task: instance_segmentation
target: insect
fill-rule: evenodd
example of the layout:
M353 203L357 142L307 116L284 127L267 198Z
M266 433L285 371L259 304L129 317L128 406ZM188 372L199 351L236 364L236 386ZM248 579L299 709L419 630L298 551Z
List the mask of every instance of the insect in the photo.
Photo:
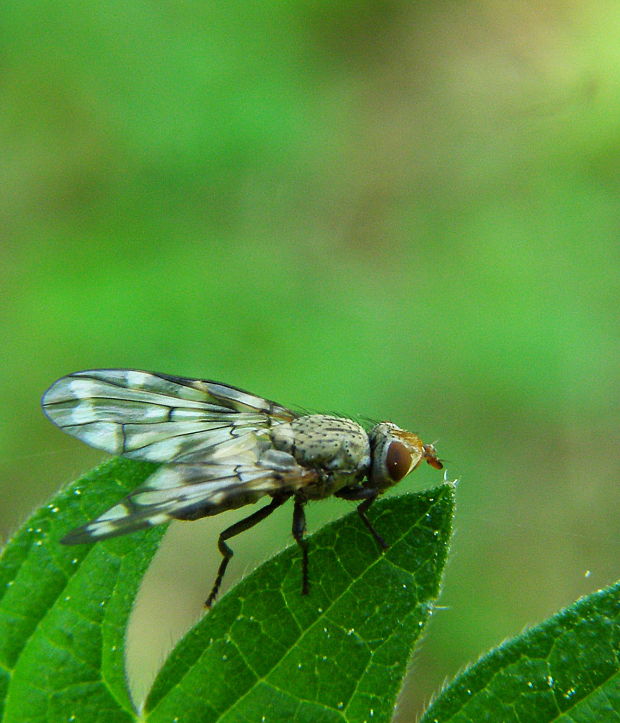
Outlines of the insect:
M368 432L353 420L329 414L299 414L272 401L222 383L128 369L101 369L75 372L56 381L43 395L42 408L47 417L65 432L100 450L125 457L163 463L142 485L89 523L70 531L61 541L65 544L90 543L173 520L193 520L257 502L262 496L271 498L268 504L222 531L217 542L222 558L214 583L205 604L209 608L215 600L233 552L226 541L263 520L290 498L294 502L292 533L302 553L302 595L309 591L305 504L331 495L360 502L357 508L361 519L380 547L388 547L366 515L374 499L414 470L424 460L437 469L443 468L433 445L389 422L378 423Z

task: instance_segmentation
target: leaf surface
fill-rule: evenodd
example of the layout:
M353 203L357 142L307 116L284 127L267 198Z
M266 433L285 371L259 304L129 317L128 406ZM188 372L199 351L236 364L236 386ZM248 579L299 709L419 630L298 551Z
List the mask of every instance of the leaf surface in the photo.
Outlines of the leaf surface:
M124 641L127 622L142 577L165 531L159 528L90 545L64 546L58 540L71 529L101 512L143 481L157 466L117 458L91 471L59 493L49 504L36 512L5 546L0 561L0 702L6 723L32 721L132 721L135 716L126 683L124 664Z
M390 498L376 503L369 513L374 525L391 547L382 553L355 512L328 525L310 538L310 595L300 596L300 553L295 545L270 560L239 584L179 643L157 678L146 705L149 721L160 723L179 717L184 721L304 721L315 723L334 721L389 721L412 650L431 612L438 593L450 535L453 510L453 485L446 484L424 493Z
M582 598L557 614L493 650L455 679L441 694L425 713L420 723L468 723L499 720L504 723L560 721L564 723L608 723L620 721L620 582L612 586Z
M58 494L47 506L38 510L7 544L0 560L0 699L5 723L76 721L121 723L125 721L309 721L389 721L414 645L432 611L448 549L452 521L454 489L449 483L430 491L381 500L371 508L369 516L390 547L383 553L354 511L309 537L311 594L302 597L300 553L295 544L265 563L228 593L176 647L158 677L141 714L131 701L124 664L126 626L141 580L165 532L165 526L88 545L66 546L58 542L69 530L102 512L144 481L156 466L117 458L93 470Z

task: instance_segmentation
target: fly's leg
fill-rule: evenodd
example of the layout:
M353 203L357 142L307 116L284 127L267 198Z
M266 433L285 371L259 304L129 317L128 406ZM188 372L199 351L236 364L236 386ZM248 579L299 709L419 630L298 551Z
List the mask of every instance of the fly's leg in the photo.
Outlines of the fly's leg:
M293 518L292 533L294 538L301 549L302 553L302 595L307 595L309 591L308 570L308 546L304 536L306 529L306 524L304 508L304 502L297 498L295 498Z
M384 550L388 548L388 545L375 529L367 516L367 511L376 499L379 493L377 489L362 487L345 487L336 492L335 496L345 499L355 501L363 500L357 508L357 511L362 521L374 538L379 546Z
M388 548L388 545L378 532L377 532L368 518L366 513L375 500L377 495L366 498L357 508L357 511L361 519L376 541L380 547L384 550Z
M210 593L205 603L205 608L210 608L216 599L220 587L228 564L234 553L225 541L249 529L270 515L273 511L284 503L288 499L289 495L284 496L275 496L269 504L250 515L227 528L219 535L218 544L218 548L223 557L218 570L216 578Z

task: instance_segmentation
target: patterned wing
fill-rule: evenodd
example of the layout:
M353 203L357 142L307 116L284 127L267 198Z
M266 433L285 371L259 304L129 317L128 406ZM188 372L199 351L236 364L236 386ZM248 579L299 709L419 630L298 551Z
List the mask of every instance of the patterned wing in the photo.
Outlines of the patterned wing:
M50 420L64 431L92 446L116 455L156 462L179 462L236 457L239 461L256 440L267 436L267 431L272 425L290 421L298 415L280 405L237 388L211 381L186 378L135 370L111 369L80 371L61 378L46 391L42 399L43 411Z
M175 519L193 520L252 503L264 496L278 494L287 495L318 480L318 472L301 467L289 454L271 449L266 452L257 464L184 464L164 465L147 479L144 485L131 493L120 502L84 526L75 529L62 539L63 544L86 543L131 532Z

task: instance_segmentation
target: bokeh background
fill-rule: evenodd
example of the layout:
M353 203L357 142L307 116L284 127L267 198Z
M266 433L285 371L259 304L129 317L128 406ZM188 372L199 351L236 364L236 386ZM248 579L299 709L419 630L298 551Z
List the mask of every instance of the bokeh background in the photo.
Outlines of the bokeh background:
M396 719L410 722L444 681L487 649L584 594L617 579L619 551L618 339L620 235L620 9L612 1L566 2L307 2L23 2L0 6L0 214L2 362L1 387L1 527L4 537L61 486L105 457L55 430L38 410L39 395L55 378L77 369L118 365L226 381L294 406L395 421L438 443L451 477L460 477L456 532L441 603L413 665ZM216 565L215 535L245 510L194 523L173 525L143 588L130 629L129 666L136 697L140 700L173 642L197 619ZM290 510L283 509L236 543L229 585L289 542ZM308 510L311 530L350 509L347 502L329 501ZM436 483L442 475L427 467L401 486L412 491Z

